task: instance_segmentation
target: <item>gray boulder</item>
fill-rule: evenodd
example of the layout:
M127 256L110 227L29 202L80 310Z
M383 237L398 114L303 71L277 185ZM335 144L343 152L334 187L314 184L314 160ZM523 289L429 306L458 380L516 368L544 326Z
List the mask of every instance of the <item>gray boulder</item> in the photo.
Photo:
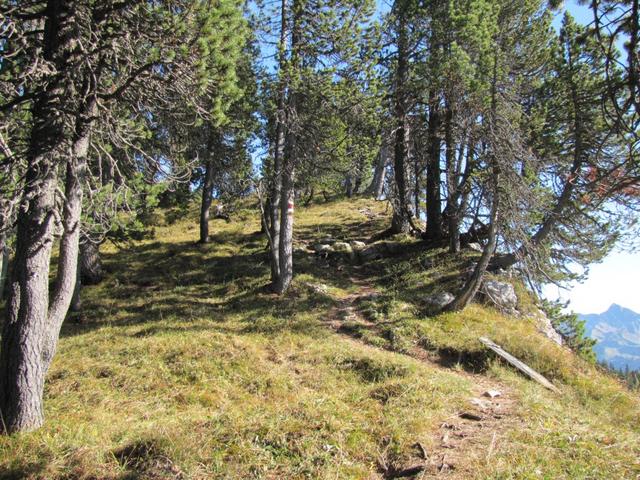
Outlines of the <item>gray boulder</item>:
M544 311L537 309L534 313L529 316L535 321L538 331L545 335L545 336L559 345L563 345L563 341L562 337L555 329L552 324L550 319L547 316Z
M347 256L351 260L356 260L356 254L350 244L342 241L338 241L333 244L332 249L333 252Z
M397 242L389 241L388 242L384 242L383 244L387 252L393 255L401 253L405 250L406 246L406 244L401 242Z
M379 259L384 256L380 248L376 245L371 245L358 252L359 259L364 263L365 263Z
M430 308L439 310L443 308L454 300L454 295L448 292L441 292L429 295L424 299L425 304Z
M353 249L349 243L340 241L338 241L333 244L332 249L334 252L341 253L351 254L353 251Z
M322 253L327 254L331 252L333 248L328 244L318 243L313 245L313 250L317 253Z
M512 284L495 280L487 280L483 282L482 291L487 301L495 306L499 309L508 312L513 312L516 308L518 299Z

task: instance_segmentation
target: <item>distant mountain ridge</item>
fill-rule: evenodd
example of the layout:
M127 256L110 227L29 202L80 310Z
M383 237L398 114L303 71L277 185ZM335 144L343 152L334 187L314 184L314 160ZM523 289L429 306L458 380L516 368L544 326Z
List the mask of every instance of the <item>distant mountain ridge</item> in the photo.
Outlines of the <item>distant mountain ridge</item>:
M586 334L599 342L593 347L599 361L603 361L614 366L615 368L623 370L627 367L632 370L640 370L640 314L614 303L610 306L608 310L600 314L579 314L579 318L585 321Z

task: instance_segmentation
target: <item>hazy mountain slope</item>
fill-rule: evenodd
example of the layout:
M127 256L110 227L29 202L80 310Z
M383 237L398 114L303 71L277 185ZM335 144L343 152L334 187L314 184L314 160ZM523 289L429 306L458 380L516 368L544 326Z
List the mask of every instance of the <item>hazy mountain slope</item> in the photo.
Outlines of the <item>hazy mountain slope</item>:
M594 349L600 361L604 361L623 371L627 365L631 370L640 370L640 314L616 304L612 304L608 310L600 314L584 314L579 317L585 321L586 334L598 341Z

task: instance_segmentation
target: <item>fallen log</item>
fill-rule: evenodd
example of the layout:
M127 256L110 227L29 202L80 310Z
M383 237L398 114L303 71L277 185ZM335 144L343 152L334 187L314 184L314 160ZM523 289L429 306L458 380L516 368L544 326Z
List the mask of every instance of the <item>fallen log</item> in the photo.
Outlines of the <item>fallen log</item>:
M515 357L507 352L489 339L485 337L480 337L479 340L486 346L519 370L548 389L557 393L561 393L559 389L550 382L549 380Z

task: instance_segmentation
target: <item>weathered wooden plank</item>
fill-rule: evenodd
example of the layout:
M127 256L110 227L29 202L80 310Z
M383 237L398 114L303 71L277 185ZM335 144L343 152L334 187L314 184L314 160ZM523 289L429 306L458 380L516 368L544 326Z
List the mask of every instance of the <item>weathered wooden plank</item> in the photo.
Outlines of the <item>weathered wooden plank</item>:
M561 393L559 389L550 382L549 380L515 357L507 352L488 338L484 337L480 337L478 340L512 365L545 387L557 393Z

